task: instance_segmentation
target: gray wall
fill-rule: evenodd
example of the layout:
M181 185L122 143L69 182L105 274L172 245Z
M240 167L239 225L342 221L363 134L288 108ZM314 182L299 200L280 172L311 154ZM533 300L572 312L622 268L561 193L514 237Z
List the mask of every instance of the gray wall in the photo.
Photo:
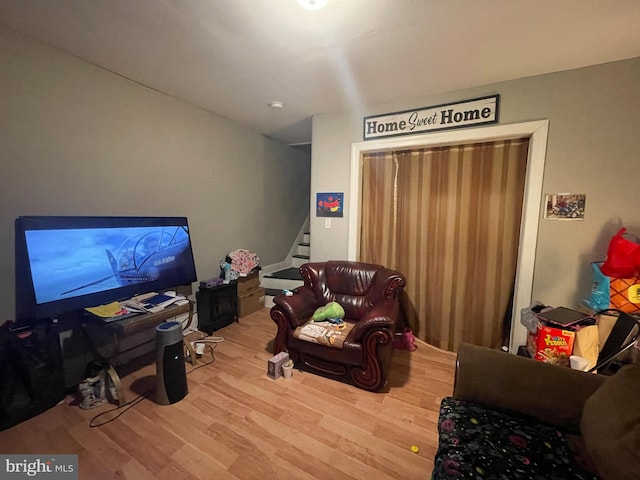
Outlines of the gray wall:
M284 260L308 214L310 166L309 156L227 120L144 87L47 46L0 28L0 170L3 186L0 192L0 320L14 318L14 218L20 215L135 215L185 216L189 219L198 276L202 279L219 274L218 261L229 251L242 248L257 252L263 266Z
M640 106L640 58L630 60L522 79L389 104L373 106L342 113L315 115L313 121L311 231L312 239L311 256L313 261L347 257L351 145L362 140L362 120L364 116L418 108L493 94L500 94L500 125L543 119L549 119L549 131L543 188L543 202L545 193L583 193L587 195L585 220L572 222L540 220L534 274L533 297L550 305L573 307L590 292L592 277L590 263L604 258L609 239L622 224L640 235L640 214L636 208L640 203L640 137L638 133ZM332 230L325 229L323 219L315 217L315 193L345 191L345 217L332 220Z

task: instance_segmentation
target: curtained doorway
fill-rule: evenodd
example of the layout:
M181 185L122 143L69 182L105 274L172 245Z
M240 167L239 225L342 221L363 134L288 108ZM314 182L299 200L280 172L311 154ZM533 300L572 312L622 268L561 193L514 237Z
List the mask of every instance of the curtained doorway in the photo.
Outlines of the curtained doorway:
M476 143L364 153L362 159L359 243L358 257L363 261L383 264L403 272L409 281L402 300L405 315L416 336L439 348L456 351L461 341L496 348L508 342L509 325L505 330L505 318L510 319L514 292L527 168L529 138L519 138Z

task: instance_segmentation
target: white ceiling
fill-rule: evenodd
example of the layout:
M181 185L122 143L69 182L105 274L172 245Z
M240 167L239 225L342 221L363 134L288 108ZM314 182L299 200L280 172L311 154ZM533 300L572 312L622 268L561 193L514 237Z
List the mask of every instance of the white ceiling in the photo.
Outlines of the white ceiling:
M413 98L490 83L640 56L640 0L331 0L322 11L303 10L295 0L0 0L0 23L134 81L250 127L256 131L291 144L311 142L311 115ZM282 101L286 107L278 112L267 106L272 99Z

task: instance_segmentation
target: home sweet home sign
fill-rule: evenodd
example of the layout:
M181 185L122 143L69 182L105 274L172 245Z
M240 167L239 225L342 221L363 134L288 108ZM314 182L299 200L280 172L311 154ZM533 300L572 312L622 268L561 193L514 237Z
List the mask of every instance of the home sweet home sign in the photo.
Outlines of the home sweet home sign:
M499 94L485 97L466 100L459 102L439 105L373 116L364 117L364 140L368 140L387 137L423 133L427 131L433 131L496 123L498 119Z

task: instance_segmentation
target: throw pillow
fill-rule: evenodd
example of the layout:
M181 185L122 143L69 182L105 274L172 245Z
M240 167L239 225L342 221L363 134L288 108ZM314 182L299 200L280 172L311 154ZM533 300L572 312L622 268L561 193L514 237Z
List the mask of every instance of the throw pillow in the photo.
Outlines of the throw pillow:
M585 404L580 426L587 450L596 469L603 480L636 480L640 478L640 365L627 365L622 368L589 397Z

